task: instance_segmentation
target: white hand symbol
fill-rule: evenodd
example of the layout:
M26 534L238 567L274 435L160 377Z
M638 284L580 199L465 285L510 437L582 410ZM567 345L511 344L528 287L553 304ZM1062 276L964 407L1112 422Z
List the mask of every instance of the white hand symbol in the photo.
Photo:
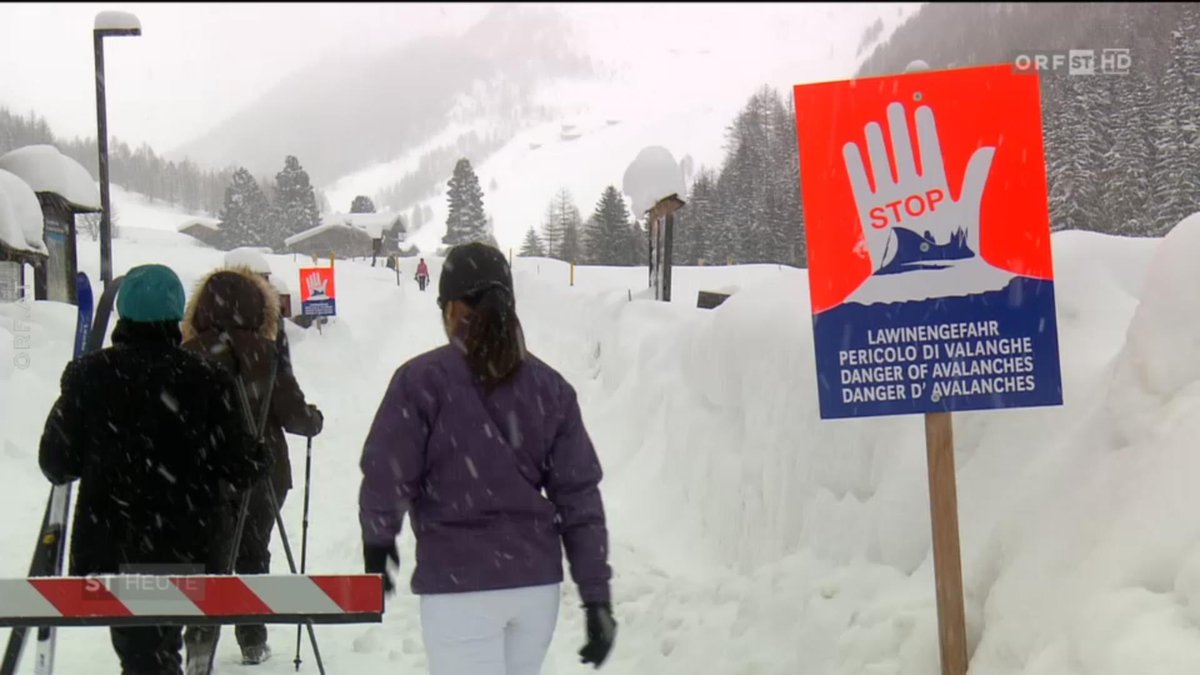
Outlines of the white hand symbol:
M308 284L312 295L315 296L319 295L322 296L326 295L327 282L318 272L313 272L307 278Z
M979 255L980 209L983 191L995 151L993 147L979 147L969 161L957 200L951 198L933 112L927 105L918 108L915 115L922 171L917 171L904 105L894 101L887 108L892 147L896 162L896 179L893 174L880 124L876 122L867 123L865 131L874 185L872 190L858 145L850 141L843 146L843 153L873 270L878 271L892 261L897 252L896 226L909 230L935 245L947 245L959 236L975 256Z

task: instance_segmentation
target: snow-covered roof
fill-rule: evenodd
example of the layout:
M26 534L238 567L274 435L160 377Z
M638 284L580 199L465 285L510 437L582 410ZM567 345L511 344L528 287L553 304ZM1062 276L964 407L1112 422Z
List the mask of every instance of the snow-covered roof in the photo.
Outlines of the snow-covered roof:
M73 208L83 211L99 211L101 207L98 185L85 168L74 160L64 155L53 145L31 145L15 149L0 157L0 168L14 174L25 182L36 193L54 193L64 198Z
M376 239L381 238L384 230L390 229L401 216L397 213L391 212L379 212L377 213L331 213L322 217L322 225L340 224L353 226L366 231L371 238Z
M285 241L285 246L289 247L313 237L332 230L342 229L363 234L368 237L371 235L363 228L357 227L350 224L339 222L331 222L331 223L318 226L289 237Z
M188 220L182 223L177 227L177 231L182 232L193 227L198 226L211 230L215 232L220 231L220 220L211 218L196 217Z
M12 250L33 252L46 255L48 251L43 240L44 236L44 217L38 200L32 188L19 177L7 171L0 169L0 242Z
M97 14L95 18L94 30L141 30L141 25L139 19L134 15L128 12L118 11L105 11Z

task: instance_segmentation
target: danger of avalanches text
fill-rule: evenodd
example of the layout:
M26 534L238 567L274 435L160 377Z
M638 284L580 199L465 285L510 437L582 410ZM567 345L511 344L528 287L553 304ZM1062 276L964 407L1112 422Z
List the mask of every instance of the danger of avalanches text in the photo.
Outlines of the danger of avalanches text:
M948 396L992 395L1029 392L1035 389L1033 349L1031 337L1001 337L997 320L921 326L874 329L867 332L867 348L839 350L840 380L843 404L874 403L920 399L928 393L934 403Z

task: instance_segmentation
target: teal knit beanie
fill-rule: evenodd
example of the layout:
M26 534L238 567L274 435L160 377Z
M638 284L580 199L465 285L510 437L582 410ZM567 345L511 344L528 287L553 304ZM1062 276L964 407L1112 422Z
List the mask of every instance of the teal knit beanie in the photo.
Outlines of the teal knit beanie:
M118 293L117 308L120 318L128 321L144 323L182 321L185 307L185 292L177 275L167 266L152 264L139 266L132 269L125 275Z

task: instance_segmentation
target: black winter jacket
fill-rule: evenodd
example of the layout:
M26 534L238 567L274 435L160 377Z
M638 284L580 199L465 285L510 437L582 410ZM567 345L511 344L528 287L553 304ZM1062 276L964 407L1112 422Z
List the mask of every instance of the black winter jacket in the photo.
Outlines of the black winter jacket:
M181 338L177 324L136 324L120 320L112 337L115 346L70 362L63 372L60 396L49 414L38 452L42 472L55 485L80 480L70 550L70 575L120 573L124 564L205 564L209 573L220 573L219 561L209 560L210 540L215 527L221 479L244 489L264 475L270 462L261 447L254 443L241 415L232 378L220 368L178 347Z

